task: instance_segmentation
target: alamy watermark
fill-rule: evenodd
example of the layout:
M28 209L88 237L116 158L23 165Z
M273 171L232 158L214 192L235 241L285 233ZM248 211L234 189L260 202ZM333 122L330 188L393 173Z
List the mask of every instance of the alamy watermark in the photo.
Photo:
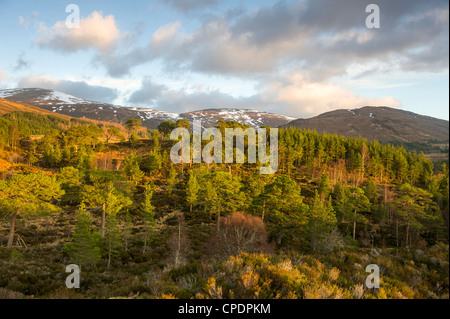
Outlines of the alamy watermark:
M371 273L367 276L365 284L367 288L371 289L372 288L380 288L380 270L378 265L374 264L368 264L365 270L366 272Z
M366 13L370 13L367 17L365 23L367 28L371 29L374 28L380 28L380 10L378 5L374 4L368 4L366 8Z
M66 273L70 273L71 274L67 276L65 283L67 288L71 289L74 288L80 288L80 269L78 265L74 264L69 264L71 265L66 266Z
M66 27L69 29L80 28L80 9L78 5L74 4L70 4L66 6L66 13L70 13L67 17L65 23Z
M186 128L180 127L173 130L170 135L170 140L179 140L172 148L170 152L170 158L173 163L191 163L199 163L203 162L209 164L213 162L218 163L245 163L245 138L247 138L247 163L257 163L257 158L259 163L266 166L259 166L260 174L272 174L276 172L278 168L278 128L270 128L269 132L264 128L248 128L244 130L241 128L225 128L224 132L225 138L218 128L207 128L202 132L201 120L193 120L192 142L190 131ZM210 141L202 149L202 141ZM269 146L266 144L269 140Z

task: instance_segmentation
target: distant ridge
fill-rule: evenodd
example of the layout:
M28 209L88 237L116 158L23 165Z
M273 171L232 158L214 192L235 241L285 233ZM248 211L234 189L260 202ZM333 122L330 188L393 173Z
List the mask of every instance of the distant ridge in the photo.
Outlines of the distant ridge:
M444 120L418 114L411 112L383 106L367 106L357 109L343 109L332 111L307 119L297 119L281 126L288 127L292 126L303 129L311 129L315 130L319 133L329 133L341 135L348 137L356 137L360 136L369 140L378 140L385 143L395 141L402 143L414 142L445 141L449 141L449 121Z

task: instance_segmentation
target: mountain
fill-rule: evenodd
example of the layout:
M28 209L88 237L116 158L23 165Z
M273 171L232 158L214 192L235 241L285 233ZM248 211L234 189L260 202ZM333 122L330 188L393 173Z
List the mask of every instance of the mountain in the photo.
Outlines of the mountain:
M356 137L360 136L370 140L378 140L385 143L395 141L402 143L407 143L414 142L423 143L433 141L449 141L449 121L421 115L412 112L386 107L366 106L358 109L338 110L329 112L307 119L297 119L281 126L286 127L294 126L298 128L307 129L313 129L320 133L334 133L348 137Z
M55 113L67 115L74 117L84 118L119 123L123 124L128 119L132 118L141 119L143 126L152 129L156 129L161 122L169 120L175 121L179 119L187 119L191 121L194 119L201 119L203 127L209 127L215 124L219 120L223 120L228 121L233 120L253 127L268 126L277 127L293 120L294 118L270 113L247 109L224 108L222 109L209 109L184 113L177 113L165 112L151 109L132 107L119 106L98 102L83 99L64 93L46 89L30 88L18 89L0 90L0 98L33 105Z
M189 120L200 119L203 127L210 127L215 125L217 121L221 120L238 122L255 128L265 126L277 127L293 120L295 118L255 110L251 109L223 108L217 109L208 109L179 114L180 118L184 118Z

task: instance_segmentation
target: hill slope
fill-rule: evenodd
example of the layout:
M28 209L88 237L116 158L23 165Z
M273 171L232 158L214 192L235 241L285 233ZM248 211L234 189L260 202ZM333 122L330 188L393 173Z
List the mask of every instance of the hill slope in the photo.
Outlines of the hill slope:
M381 142L388 142L397 141L401 143L415 142L444 141L448 142L449 136L449 122L444 120L439 119L410 112L387 107L380 107L366 106L358 109L348 110L337 110L325 113L315 117L307 119L298 119L282 126L286 127L293 126L304 129L313 129L320 133L334 133L348 137L358 137L359 135L369 140L373 140L377 139Z
M46 110L32 105L20 103L5 99L1 98L0 99L0 116L13 112L18 111L35 113L45 115L51 115L56 116L63 119L70 120L70 116L68 116L60 114L56 114L52 112Z
M49 111L45 109L32 105L13 101L6 99L0 97L0 117L10 113L15 112L24 112L33 113L37 114L44 115L54 116L67 121L78 119L77 117L71 116ZM99 125L110 126L114 126L120 129L120 130L125 131L125 127L120 124L85 118L82 118L83 121L89 122L93 124Z

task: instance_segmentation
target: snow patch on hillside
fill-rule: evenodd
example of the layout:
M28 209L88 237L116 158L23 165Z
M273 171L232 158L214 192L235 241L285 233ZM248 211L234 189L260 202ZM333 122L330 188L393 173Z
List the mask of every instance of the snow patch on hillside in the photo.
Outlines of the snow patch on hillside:
M56 105L57 104L92 104L92 102L79 98L76 97L62 92L54 91L50 91L52 92L48 95L44 97L42 97L42 100L47 101L57 101Z

